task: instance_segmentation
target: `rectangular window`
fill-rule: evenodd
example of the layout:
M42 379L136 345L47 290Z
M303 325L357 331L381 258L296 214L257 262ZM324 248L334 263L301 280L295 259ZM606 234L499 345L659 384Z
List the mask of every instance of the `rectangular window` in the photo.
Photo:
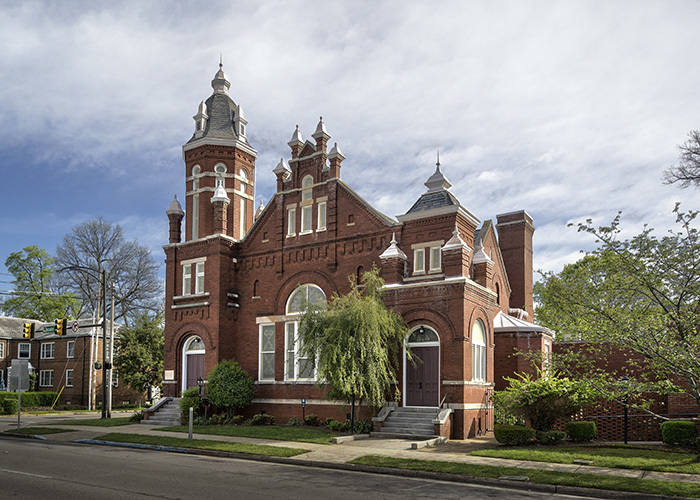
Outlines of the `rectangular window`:
M192 198L193 198L192 214L192 232L191 239L197 239L199 230L199 194L195 194Z
M75 356L75 341L68 341L67 344L67 352L66 357L69 358L74 358Z
M186 264L182 266L183 270L183 286L182 295L190 295L192 287L191 288L192 281L191 268L191 264Z
M53 385L53 370L41 370L40 373L40 381L39 383L40 387L52 387Z
M472 344L473 366L473 381L486 381L486 345Z
M72 369L67 369L65 375L66 383L66 387L73 387L74 375L74 370Z
M205 275L204 266L205 262L197 262L196 265L196 275L195 294L199 294L204 293L204 279Z
M246 222L246 217L247 213L246 209L247 201L245 198L241 198L240 201L240 239L243 239L247 231Z
M315 374L313 366L309 358L300 354L302 347L301 339L297 338L297 334L298 322L288 322L286 325L286 357L285 361L286 365L285 370L286 376L286 380L315 380Z
M296 208L293 207L288 209L288 218L287 223L288 227L287 236L294 236L296 233Z
M31 356L31 345L28 343L20 343L18 347L18 359L29 359Z
M425 272L425 248L419 248L414 250L414 273L421 273L421 274Z
M326 202L318 202L318 218L317 231L322 231L326 229Z
M441 271L441 247L436 246L430 248L430 272Z
M0 359L4 359L6 355L5 354L5 342L1 341L0 342Z
M259 380L274 380L275 376L275 324L260 324L259 341L260 358L259 361Z
M312 205L308 205L301 207L301 234L312 232Z
M54 343L52 342L50 343L45 343L41 344L41 359L53 359L54 357Z

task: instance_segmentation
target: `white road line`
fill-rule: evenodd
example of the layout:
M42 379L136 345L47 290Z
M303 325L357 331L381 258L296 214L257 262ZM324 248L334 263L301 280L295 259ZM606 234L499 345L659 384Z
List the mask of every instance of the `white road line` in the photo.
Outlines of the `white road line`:
M17 474L35 477L42 478L51 478L51 476L48 476L30 473L5 469L0 469L0 472L4 472Z

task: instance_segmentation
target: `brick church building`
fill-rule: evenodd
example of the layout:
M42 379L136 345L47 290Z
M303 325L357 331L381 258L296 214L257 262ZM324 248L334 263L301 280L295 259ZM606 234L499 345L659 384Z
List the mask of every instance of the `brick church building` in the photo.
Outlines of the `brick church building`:
M528 368L521 356L513 356L514 349L550 352L552 332L526 321L532 314L532 249L533 221L525 211L510 212L482 222L452 194L439 162L435 171L426 165L426 190L403 215L393 218L380 213L341 179L341 165L345 157L320 120L310 139L304 140L298 126L288 143L291 155L260 175L276 175L276 191L266 205L254 209L257 153L246 138L247 123L240 106L229 97L229 84L221 66L212 82L213 94L198 106L193 137L183 146L186 191L184 211L176 197L168 207L169 243L166 247L165 396L175 396L203 379L219 361L234 358L256 382L254 406L243 411L253 414L264 410L282 422L294 415L301 416L301 399L306 399L306 412L344 420L347 404L324 399L324 388L317 385L315 374L299 355L297 332L301 300L320 301L349 291L348 275L358 276L376 264L385 282L385 303L402 315L408 326L406 341L423 363L403 363L397 376L398 406L437 408L448 394L452 437L464 438L485 430L492 416L489 395L493 389L503 387L503 377Z

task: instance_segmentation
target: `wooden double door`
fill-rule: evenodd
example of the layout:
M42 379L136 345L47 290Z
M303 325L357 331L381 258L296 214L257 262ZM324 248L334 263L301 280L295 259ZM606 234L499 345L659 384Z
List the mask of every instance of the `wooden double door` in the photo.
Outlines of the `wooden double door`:
M411 347L411 350L416 358L415 365L409 361L406 361L406 406L420 406L437 407L439 404L439 346L432 346L430 347Z

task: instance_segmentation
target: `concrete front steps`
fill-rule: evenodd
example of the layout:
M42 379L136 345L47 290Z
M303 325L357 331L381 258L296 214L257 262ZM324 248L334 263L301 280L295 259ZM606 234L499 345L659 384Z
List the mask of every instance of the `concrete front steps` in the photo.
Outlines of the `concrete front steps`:
M144 415L148 415L148 418L141 421L142 424L169 426L174 426L181 425L181 417L180 402L181 398L167 398L158 402L149 410L144 410Z
M382 423L382 425L379 431L370 433L372 437L411 439L425 439L436 438L433 421L436 417L436 409L432 408L414 408L398 407L393 409Z

